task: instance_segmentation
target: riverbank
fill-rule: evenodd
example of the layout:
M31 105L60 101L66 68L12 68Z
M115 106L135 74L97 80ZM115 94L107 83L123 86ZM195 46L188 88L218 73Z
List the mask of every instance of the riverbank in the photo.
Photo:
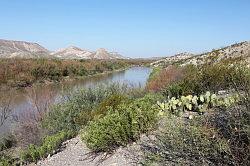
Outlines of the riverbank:
M63 83L63 82L67 81L82 80L86 79L100 76L114 73L124 71L130 68L134 67L136 66L129 66L127 67L115 70L109 71L105 71L100 73L92 74L94 75L81 76L77 76L73 78L67 77L63 78L61 82Z
M69 79L74 79L80 77L84 78L85 77L92 76L97 74L108 73L116 70L120 70L126 68L130 66L141 65L145 65L149 63L149 61L135 60L72 60L40 59L0 59L0 63L1 67L0 72L0 89L29 87L36 83L45 83L58 82Z

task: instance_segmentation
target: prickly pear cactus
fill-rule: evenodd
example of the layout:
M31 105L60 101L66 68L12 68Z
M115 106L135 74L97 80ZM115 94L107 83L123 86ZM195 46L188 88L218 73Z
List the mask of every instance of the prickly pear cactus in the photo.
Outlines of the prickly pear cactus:
M200 95L199 97L195 95L195 96L190 95L186 96L182 96L178 99L177 99L174 97L173 97L169 100L168 101L163 103L157 102L157 104L159 107L161 111L170 111L174 114L179 115L184 112L189 111L195 111L201 113L205 112L208 109L212 107L219 106L223 106L227 107L239 101L239 96L235 95L236 96L222 97L217 97L216 94L211 94L210 92L206 92L205 95ZM159 113L162 114L162 113L163 112Z

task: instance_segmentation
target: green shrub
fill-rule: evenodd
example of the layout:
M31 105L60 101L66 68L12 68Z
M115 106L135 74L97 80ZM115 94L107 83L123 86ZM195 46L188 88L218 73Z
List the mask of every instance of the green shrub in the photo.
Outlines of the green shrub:
M198 68L199 72L199 78L197 81L201 84L203 92L208 90L214 93L215 93L221 90L227 90L231 88L231 79L238 79L239 75L236 74L234 75L231 74L238 70L237 68L244 64L240 64L234 63L235 64L228 63L223 61L223 62L218 63L214 64L206 64Z
M76 118L80 116L79 115L83 114L87 116L86 119L91 119L91 110L95 108L99 102L100 103L106 96L107 95L109 95L109 92L106 92L105 88L100 86L95 89L90 89L92 88L80 90L76 92L68 97L69 98L66 102L61 104L55 105L52 109L44 118L42 122L43 127L47 128L48 129L53 132L56 132L62 130L79 130L80 126L76 123Z
M115 108L109 107L107 115L90 123L87 127L85 131L82 135L83 140L85 140L88 147L96 152L104 151L108 151L108 152L113 150L119 146L123 146L129 143L129 142L137 140L142 133L146 133L155 127L157 122L157 118L158 108L152 104L159 99L157 95L148 95L143 98L138 99L133 102L129 104L122 104Z
M95 110L101 102L110 96L114 94L124 94L129 93L132 89L124 85L110 84L108 85L100 85L93 88L89 88L81 90L75 92L71 95L67 96L68 100L64 103L59 104L54 106L51 111L47 113L43 119L42 124L44 128L48 129L53 132L56 132L62 130L78 130L90 120L91 120L96 113L91 110Z
M30 145L29 145L28 149L25 150L21 152L20 157L22 161L27 162L35 162L42 158L43 158L49 155L50 154L52 154L58 149L62 142L73 137L75 134L74 132L70 131L62 131L54 135L48 136L45 137L43 141L41 146L37 146L32 144Z
M183 70L184 72L183 76L182 77L179 81L176 82L176 86L179 86L179 90L182 94L180 95L186 95L195 94L197 95L205 92L204 88L203 90L202 80L203 80L200 75L201 71L199 68L193 65L187 65L189 66L185 66ZM171 85L172 85L171 83L170 87L171 89ZM178 96L173 96L176 97Z
M57 80L57 81L61 78L62 74L62 73L59 68L60 67L53 66L49 66L47 75L49 79L53 80Z
M0 166L10 166L14 165L15 160L14 162L14 160L15 159L10 156L2 154L0 154Z
M36 81L37 80L44 77L45 73L44 69L39 66L40 67L37 67L31 70L31 75L35 77Z
M73 103L68 102L70 103L65 103L57 105L54 106L51 111L47 113L44 117L41 122L43 127L54 133L62 130L76 130L78 126L77 127L74 121L74 118L78 116L78 110L75 110L74 107Z
M96 110L93 111L93 116L97 118L100 118L98 117L106 115L107 111L111 108L114 110L116 110L117 107L123 103L128 103L129 101L128 97L123 95L118 94L114 94L107 98L102 101L99 105Z
M150 77L146 86L146 89L151 92L158 92L162 91L165 87L167 87L176 82L180 80L183 76L183 72L181 67L173 66L169 66L166 68L159 70L161 71L156 71L160 69L154 69Z
M164 105L165 110L167 110L165 116L166 120L164 126L164 131L156 136L157 140L148 142L143 145L143 149L145 156L143 164L148 165L158 164L167 165L177 165L175 164L184 165L249 165L250 161L249 150L250 141L249 124L250 115L249 117L249 108L240 101L245 101L247 97L239 98L239 94L235 101L231 96L218 98L214 95L209 94L195 99L191 95L181 99L173 99L166 105ZM179 110L182 104L177 104L184 101L186 104L184 109L190 111L194 111L194 103L198 104L211 103L206 105L216 106L218 104L226 105L227 107L214 108L207 110L206 114L194 116L191 120L181 117L173 116L169 110ZM242 95L246 93L242 90Z
M93 120L94 117L93 112L94 111L86 110L81 112L74 118L74 122L76 126L80 126L77 128L81 128L88 124L91 120Z
M243 63L234 63L232 64L226 61L221 61L223 62L212 64L206 64L199 66L189 65L182 67L183 75L176 81L171 81L167 84L165 84L165 88L162 89L164 95L171 97L178 97L181 95L198 95L207 91L211 91L212 93L216 93L221 90L229 90L236 89L242 86L242 81L250 77L246 75L249 73L249 68ZM171 76L168 72L167 78ZM172 71L173 74L177 72Z
M197 124L197 119L195 119L194 123L184 122L182 119L174 117L170 115L166 120L164 126L164 130L158 135L156 141L150 141L146 142L142 145L142 149L144 153L145 157L143 163L145 165L151 165L155 164L166 165L177 165L175 164L184 165L209 165L213 163L216 165L224 165L231 164L229 159L230 157L230 152L228 144L226 139L219 137L218 134L214 128L211 128Z
M183 89L181 85L182 84L174 83L172 85L168 86L168 88L162 92L164 96L167 96L171 98L171 97L175 97L178 98L183 95Z
M12 135L5 137L1 138L0 143L0 151L10 148L16 143L16 141L13 135Z
M119 105L123 103L129 102L129 101L128 97L119 94L115 94L110 96L105 99L99 104L98 105L96 109L86 111L82 111L75 119L75 123L80 126L84 126L89 122L94 119L97 119L101 117L105 116L110 108L111 107L112 109L116 109L118 106Z
M84 76L88 75L88 71L82 66L81 66L78 72L79 77L80 76Z
M160 72L162 69L161 67L154 67L149 76L148 81L152 80L157 77L157 76Z
M230 85L232 89L236 90L237 94L238 93L242 100L242 103L246 106L249 111L250 109L250 68L248 67L244 64L240 65L237 65L237 68L231 72L229 77L228 78L228 82L230 82Z

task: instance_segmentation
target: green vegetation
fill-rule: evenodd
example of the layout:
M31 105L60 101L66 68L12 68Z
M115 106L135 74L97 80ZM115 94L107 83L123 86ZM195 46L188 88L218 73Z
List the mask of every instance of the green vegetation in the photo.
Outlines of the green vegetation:
M115 106L115 103L106 100L112 100L120 94L127 95L134 90L125 85L111 84L108 85L100 85L94 88L82 89L73 94L68 96L68 101L54 106L50 112L46 114L42 121L42 124L44 128L48 129L52 132L57 132L61 130L72 130L76 131L80 130L83 125L85 125L96 116L96 117L100 115L105 113L104 109L105 105L110 104ZM116 99L119 103L119 98ZM99 105L102 101L103 103Z
M129 100L128 96L123 95L119 94L115 94L113 95L112 95L103 100L96 109L96 110L93 111L93 116L96 120L97 119L106 115L107 114L109 109L115 110L117 109L119 105L124 104L126 104L130 102L130 98Z
M250 135L249 131L250 109L250 70L244 62L240 61L222 61L215 64L211 63L198 66L189 65L185 66L170 66L159 71L157 75L148 83L147 88L150 91L161 92L166 98L166 102L157 102L161 110L159 114L163 117L164 124L161 131L157 135L157 140L146 142L142 145L144 156L143 165L239 165L250 165L249 147ZM217 94L220 91L224 92L218 96ZM162 78L164 75L165 79Z
M247 79L249 75L245 72L248 72L247 68L245 64L241 62L227 61L223 61L215 64L205 64L201 66L188 65L183 67L177 66L169 66L159 71L155 75L155 79L149 80L147 87L148 91L158 92L162 92L166 97L179 97L182 95L199 95L208 91L213 93L217 93L222 90L234 89L241 86L242 79Z
M122 104L115 108L109 107L107 115L103 117L91 122L84 131L82 135L84 141L85 140L88 147L96 152L110 152L116 148L120 146L124 146L131 142L138 140L141 133L146 133L151 130L156 126L158 109L155 104L159 97L152 95L147 95L144 97L136 100L130 103L126 104Z
M209 164L214 165L249 165L249 124L246 120L250 118L246 116L249 112L245 107L238 108L239 105L228 108L218 109L214 108L214 109L206 112L208 113L201 116L195 116L194 118L187 120L181 117L177 117L169 112L164 120L164 124L163 131L157 135L158 140L145 143L142 148L145 156L143 164L148 165L158 164L167 165L171 164L190 165L205 165Z
M10 148L14 145L16 141L14 137L15 136L9 135L11 136L8 136L1 138L0 143L0 151L2 151L6 149Z
M5 85L18 87L22 87L27 86L35 82L42 82L46 80L51 81L59 81L66 77L74 78L79 77L88 76L101 73L110 72L116 70L120 70L133 65L137 65L146 64L150 61L136 60L68 60L46 59L0 59L0 86Z
M38 160L54 153L55 153L55 150L57 150L63 141L64 141L71 138L75 135L75 133L71 131L61 131L54 135L48 136L45 137L43 141L41 146L37 146L32 144L30 145L29 145L28 149L21 152L21 160L25 162L34 162Z
M227 143L227 140L223 138L217 137L217 133L215 129L208 128L197 123L197 119L191 120L187 123L173 116L169 115L165 122L163 131L159 134L156 142L151 141L144 144L142 149L144 150L145 155L145 159L143 162L144 165L152 165L157 164L166 165L170 164L189 165L203 165L207 163L221 164L224 165L224 161L228 160L230 156L227 154L231 151Z
M250 139L250 135L249 131L250 127L250 69L245 63L234 61L222 61L216 64L211 63L198 66L190 65L182 66L178 65L155 69L148 81L147 88L143 90L119 84L101 85L94 88L83 89L68 95L66 101L53 106L50 111L43 115L38 125L44 130L46 130L46 134L42 142L35 145L30 145L22 151L21 158L22 162L34 162L49 155L54 153L60 146L63 141L70 138L76 134L80 134L82 139L91 150L95 153L106 152L111 153L118 148L140 140L142 134L151 134L155 135L155 139L142 143L141 147L143 154L141 164L148 165L249 165L250 161ZM104 61L102 65L111 70L115 68ZM13 162L4 156L1 162L6 163ZM73 68L64 72L65 74L77 72ZM102 71L102 67L95 67L95 71ZM53 77L57 77L59 72L53 72ZM82 74L88 71L82 69Z
M15 160L15 158L14 160L11 156L0 154L0 166L12 166L14 164Z
M177 99L174 97L171 98L168 102L162 103L158 103L158 104L163 112L168 111L172 112L174 114L179 115L187 111L192 111L202 113L209 109L213 107L228 107L234 104L239 101L239 97L238 95L225 97L217 97L216 94L212 94L208 91L205 95L201 95L197 97L196 95L194 96L190 95L186 96L181 96L181 97Z
M121 113L128 114L126 118L132 118L141 124L137 130L135 124L131 128L134 132L129 141L133 141L139 138L139 134L151 130L156 122L155 116L156 114L153 110L149 111L152 106L160 97L148 96L141 99L146 93L139 88L134 88L126 85L122 85L114 83L105 85L101 84L93 88L87 88L69 94L65 96L65 102L54 105L49 112L45 113L37 123L30 126L25 127L25 129L31 127L30 129L35 132L36 136L28 139L30 141L32 138L36 140L31 140L32 144L22 146L20 156L15 159L3 157L1 162L5 163L8 162L11 164L18 163L25 163L36 162L40 159L54 154L64 141L79 133L80 129L89 128L95 123L104 123L98 121L102 119L109 119L109 117L116 115L122 118L125 117L116 113L118 109ZM101 149L104 151L108 151L108 147ZM122 138L121 133L117 133L117 136ZM139 112L133 112L133 109L137 109ZM131 107L129 111L127 111L127 106ZM90 145L92 140L90 139L88 143ZM145 116L146 120L141 118ZM99 138L93 137L94 140ZM99 145L95 146L100 149ZM124 145L129 142L124 142ZM140 109L144 109L141 112ZM37 134L38 131L41 134ZM91 132L93 131L87 130Z

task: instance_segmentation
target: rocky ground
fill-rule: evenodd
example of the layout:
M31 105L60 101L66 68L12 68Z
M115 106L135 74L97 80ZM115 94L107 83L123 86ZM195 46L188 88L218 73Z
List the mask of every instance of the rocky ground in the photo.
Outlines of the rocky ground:
M131 150L136 148L135 144L132 145L128 148L120 148L111 155L107 155L103 154L96 155L90 154L90 151L82 141L81 141L79 136L77 137L69 140L63 143L64 148L59 152L40 161L37 164L33 163L28 166L97 166L95 165L104 166L130 166L137 165L133 162L132 155L132 151L135 152L134 150Z

